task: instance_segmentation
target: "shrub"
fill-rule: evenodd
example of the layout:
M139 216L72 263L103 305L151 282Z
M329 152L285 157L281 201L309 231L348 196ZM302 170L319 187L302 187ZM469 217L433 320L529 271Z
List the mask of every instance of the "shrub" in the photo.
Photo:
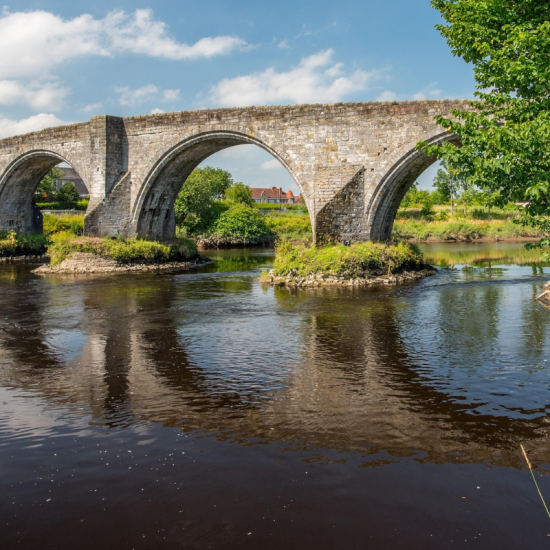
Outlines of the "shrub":
M42 255L47 251L48 243L46 236L41 235L18 236L13 230L8 233L0 234L0 257L23 255Z
M71 233L75 235L82 235L84 228L84 215L68 215L58 216L50 214L43 214L43 233L48 236L62 231Z
M267 224L263 216L259 213L257 209L241 204L234 204L226 211L220 215L213 228L213 231L208 240L218 244L239 244L243 245L252 244L261 244L271 241L271 233Z

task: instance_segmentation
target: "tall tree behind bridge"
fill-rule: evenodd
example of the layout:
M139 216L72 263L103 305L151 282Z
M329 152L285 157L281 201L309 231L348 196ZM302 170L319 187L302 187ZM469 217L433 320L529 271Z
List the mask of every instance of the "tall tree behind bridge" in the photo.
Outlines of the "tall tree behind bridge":
M432 0L430 5L440 11L447 24L437 26L454 54L473 64L476 83L475 101L470 102L475 111L451 111L455 119L438 116L435 120L450 131L460 135L462 148L446 143L428 148L426 142L418 144L418 148L443 158L451 170L464 175L470 182L491 193L493 205L503 206L507 202L528 202L519 222L531 225L550 233L550 2L543 0ZM550 246L550 237L539 241L538 246Z

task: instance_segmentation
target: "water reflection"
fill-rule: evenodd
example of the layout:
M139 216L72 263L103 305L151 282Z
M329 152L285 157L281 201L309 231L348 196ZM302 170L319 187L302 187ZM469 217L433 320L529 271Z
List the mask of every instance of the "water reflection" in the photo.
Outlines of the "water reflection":
M424 462L491 463L516 467L518 442L528 442L533 460L543 463L548 457L550 314L531 300L548 273L541 264L535 272L518 266L443 270L437 277L406 287L361 291L354 289L292 291L263 287L254 279L260 268L270 261L269 251L250 257L234 251L220 254L224 260L192 274L40 279L19 268L5 268L1 284L2 319L0 324L1 386L43 396L53 409L61 403L76 404L94 425L116 428L151 422L246 444L283 442L285 450L306 450L311 447L375 455L383 451L395 457L420 453ZM328 460L324 454L310 460Z

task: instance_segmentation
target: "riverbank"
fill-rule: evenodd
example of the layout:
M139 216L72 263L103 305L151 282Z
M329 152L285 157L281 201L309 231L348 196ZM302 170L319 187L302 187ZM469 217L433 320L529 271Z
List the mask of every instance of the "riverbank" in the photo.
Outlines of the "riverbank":
M353 244L347 247L339 245L322 247L308 247L301 245L295 245L287 241L284 241L277 246L273 269L262 273L260 281L270 285L300 287L309 286L313 287L334 285L345 286L355 286L387 284L395 284L418 279L435 274L435 269L425 264L421 252L414 246L403 242L391 245L370 242Z

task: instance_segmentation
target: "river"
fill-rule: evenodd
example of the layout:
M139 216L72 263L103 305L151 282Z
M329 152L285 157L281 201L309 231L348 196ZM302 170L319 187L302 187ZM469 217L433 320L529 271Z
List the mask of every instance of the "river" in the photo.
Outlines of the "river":
M273 261L271 249L211 252L214 263L191 273L64 277L32 275L29 266L0 265L0 546L2 550L23 549L307 549L538 549L549 546L550 523L519 447L524 444L543 495L550 500L550 312L532 299L550 278L550 267L518 243L422 245L426 260L439 267L437 275L406 286L369 289L306 289L297 291L261 286L256 277Z

